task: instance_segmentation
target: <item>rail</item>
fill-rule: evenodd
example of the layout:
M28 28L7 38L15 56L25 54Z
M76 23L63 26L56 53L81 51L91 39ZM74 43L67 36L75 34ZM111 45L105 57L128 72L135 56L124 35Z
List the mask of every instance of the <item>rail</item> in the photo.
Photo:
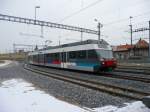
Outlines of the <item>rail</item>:
M125 97L133 99L140 100L144 97L150 95L150 93L145 92L129 88L127 88L111 85L99 82L94 81L81 78L79 78L71 76L66 76L60 73L52 73L44 70L40 70L36 68L31 68L26 65L24 67L25 69L39 74L40 75L44 75L44 76L53 78L69 82L76 84L92 89L101 91L106 92L111 94Z

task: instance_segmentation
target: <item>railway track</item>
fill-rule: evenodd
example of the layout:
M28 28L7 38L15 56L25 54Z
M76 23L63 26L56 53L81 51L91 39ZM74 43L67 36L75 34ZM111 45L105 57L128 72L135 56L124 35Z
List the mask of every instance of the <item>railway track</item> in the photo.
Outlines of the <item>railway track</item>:
M83 73L83 75L86 74L88 74L100 76L113 78L124 79L130 80L143 82L146 83L150 83L150 77L146 76L148 75L138 74L133 74L135 75L128 74L128 75L123 73L123 72L120 73L116 72L118 73L114 72L109 73L111 72L102 72L98 73L86 72L82 71L68 70L68 72L69 72L73 73L71 72L76 73ZM65 70L64 70L57 68L53 68L51 69L55 69L59 70L58 69L63 71L67 71ZM43 68L42 65L41 67ZM34 64L33 66L35 66Z
M107 84L104 83L91 80L83 79L85 78L80 78L73 76L67 76L60 73L56 73L48 71L43 70L36 68L30 68L29 66L25 65L24 67L25 69L39 74L42 75L56 79L65 81L75 84L89 88L94 90L98 90L100 91L109 93L114 95L121 96L133 99L140 100L144 97L150 95L150 93L141 91L134 89L121 87L113 85Z
M119 64L116 66L120 67L133 68L137 69L135 68L142 69L147 69L145 70L149 69L150 71L150 66L146 66L138 65L123 65Z
M146 67L134 66L118 66L115 71L118 72L122 72L135 73L140 74L138 73L143 74L150 75L150 67Z
M129 80L138 81L146 83L150 83L150 76L149 78L145 78L143 75L139 76L137 75L139 75L138 73L135 77L135 75L133 76L129 74L130 75L124 74L122 73L124 72L117 74L119 73L111 72L113 73L107 72L105 72L95 73L82 71L68 70L68 72L79 73L88 74L100 76L99 75L101 76L115 78L121 79L125 79ZM52 68L54 69L58 69L64 71L66 71L58 68ZM122 74L124 75L119 75Z
M109 73L111 72L106 72L94 73L90 72L78 71L73 71L75 73L81 73L86 74L87 73L93 75L99 75L97 76L101 75L101 76L114 78L125 79L129 80L138 81L146 83L150 83L150 78L145 78L144 76L142 77L138 76L138 73L136 77L135 75L133 76L125 74L127 75L124 74L122 72L121 74L123 74L123 75L120 75L120 73L119 74L114 73L116 72ZM63 71L62 68L61 70ZM72 71L68 71L71 72L72 72Z
M150 83L150 78L146 78L138 76L138 73L137 76L126 75L122 73L123 75L116 74L115 72L111 73L108 73L104 72L106 73L101 73L102 76L110 77L115 78L126 79L130 80L143 82L146 83Z

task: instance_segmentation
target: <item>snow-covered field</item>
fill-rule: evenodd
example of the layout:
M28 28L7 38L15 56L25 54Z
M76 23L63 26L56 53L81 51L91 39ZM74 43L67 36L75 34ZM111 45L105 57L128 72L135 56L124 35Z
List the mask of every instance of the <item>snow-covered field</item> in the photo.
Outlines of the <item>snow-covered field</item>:
M73 105L57 99L54 97L47 94L43 91L36 89L32 84L25 81L21 79L11 79L13 80L8 80L1 83L0 92L0 112L150 112L150 109L146 108L144 104L143 106L143 103L139 101L131 103L127 103L125 107L120 108L113 106L107 106L93 109L83 108Z
M131 103L126 103L124 107L120 108L115 106L111 106L111 105L103 107L97 108L92 109L83 107L76 106L60 100L38 89L32 84L22 79L10 79L12 80L8 80L1 82L0 83L0 112L150 112L150 109L146 108L144 104L140 101L135 102ZM4 61L6 62L5 64L1 64L0 66L4 66L9 64L11 62L9 61Z
M1 87L0 88L0 112L63 112L61 111L68 112L83 112L84 109L78 107L62 101L58 100L55 98L43 92L44 91L36 90L36 88L31 86L33 85L31 84L26 82L21 79L17 80L16 79L12 79L12 80L5 81L3 82Z

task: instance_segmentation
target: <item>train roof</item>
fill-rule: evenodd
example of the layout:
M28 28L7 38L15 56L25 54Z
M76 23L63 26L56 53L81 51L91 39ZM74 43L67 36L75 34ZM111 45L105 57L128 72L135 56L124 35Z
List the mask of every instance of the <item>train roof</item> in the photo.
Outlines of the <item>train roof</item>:
M48 46L48 47L43 49L39 49L38 51L52 49L61 48L75 46L79 45L92 44L98 44L98 40L88 39L90 40L88 40L77 42L70 43L57 46ZM100 42L100 46L105 46L109 45L105 40L101 39Z

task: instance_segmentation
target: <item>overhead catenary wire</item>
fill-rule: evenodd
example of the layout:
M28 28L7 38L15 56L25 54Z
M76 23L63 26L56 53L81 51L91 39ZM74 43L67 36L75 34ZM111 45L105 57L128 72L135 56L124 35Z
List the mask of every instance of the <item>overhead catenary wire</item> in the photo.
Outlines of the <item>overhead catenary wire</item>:
M81 9L75 12L74 12L71 14L65 17L58 22L62 22L78 14L83 11L96 5L100 2L104 0L98 0L94 2L85 7L84 7ZM136 4L141 4L141 2L137 2ZM129 18L127 18L123 19L123 20L127 20ZM134 2L134 6L137 6L135 4ZM122 21L122 20L118 20L121 21ZM129 5L128 7L130 7ZM143 4L143 1L142 2ZM133 5L132 6L133 8ZM116 22L117 22L117 21L116 20Z
M97 0L97 1L92 3L85 7L69 15L60 20L59 22L61 22L65 21L65 20L70 18L74 16L87 9L96 5L100 2L104 0Z
M77 11L67 16L60 21L61 22L62 22L74 16L87 9L95 5L99 2L103 0L99 0L95 2ZM129 20L129 18L124 18L119 20L113 21L109 23L104 24L106 27L116 23L118 23ZM134 16L134 18L142 16L146 14L150 13L150 11L140 14ZM119 29L118 27L117 29Z
M103 24L106 26L113 25L113 24L123 22L129 20L129 16L128 18L124 18L117 20L107 23ZM136 18L142 16L144 16L146 14L150 14L150 11L147 12L145 12L131 17Z

